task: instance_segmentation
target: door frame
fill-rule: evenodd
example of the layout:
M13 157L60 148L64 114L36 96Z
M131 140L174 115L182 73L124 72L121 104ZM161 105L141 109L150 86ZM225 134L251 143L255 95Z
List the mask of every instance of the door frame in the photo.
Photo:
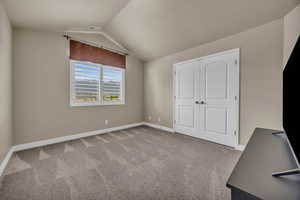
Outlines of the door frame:
M173 110L172 117L172 122L174 131L176 132L175 125L175 117L176 119L175 112L175 108L176 110L175 104L176 84L176 66L179 65L186 64L192 62L194 62L213 57L223 55L230 54L234 53L237 54L237 61L236 66L234 69L234 79L235 77L234 84L234 96L236 97L235 110L235 124L236 122L235 129L236 133L235 134L235 147L236 149L239 145L240 133L240 48L234 48L236 49L232 49L212 54L205 56L199 57L197 58L184 61L175 63L173 64L172 73L172 79L173 87L172 92L173 90L172 101L172 112Z

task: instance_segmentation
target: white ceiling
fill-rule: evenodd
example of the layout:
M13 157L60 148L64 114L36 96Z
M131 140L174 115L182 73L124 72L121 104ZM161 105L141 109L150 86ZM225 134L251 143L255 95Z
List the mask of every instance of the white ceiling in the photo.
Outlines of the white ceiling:
M146 61L219 39L274 20L283 16L300 2L300 0L130 0L24 0L0 0L4 5L9 16L14 26L21 27L27 27L60 31L93 25L99 26L103 26L104 30L128 48L142 59Z
M11 21L14 26L23 27L30 27L34 28L58 31L63 31L74 28L92 26L92 25L101 26L105 25L113 17L118 14L121 9L130 1L128 0L0 0L2 2Z

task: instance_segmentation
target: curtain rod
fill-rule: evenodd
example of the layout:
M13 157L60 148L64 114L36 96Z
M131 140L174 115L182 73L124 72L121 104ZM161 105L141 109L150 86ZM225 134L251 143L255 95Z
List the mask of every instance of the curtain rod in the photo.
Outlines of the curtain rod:
M123 51L107 47L106 47L102 45L96 44L98 43L86 41L81 39L75 38L69 35L65 34L62 36L68 40L71 39L76 41L81 42L85 44L93 46L107 50L120 54L126 56L128 55L128 53Z

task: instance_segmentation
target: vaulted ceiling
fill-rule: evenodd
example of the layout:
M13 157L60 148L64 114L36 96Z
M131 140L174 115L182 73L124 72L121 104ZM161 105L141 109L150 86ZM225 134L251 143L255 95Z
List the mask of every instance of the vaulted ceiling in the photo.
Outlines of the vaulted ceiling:
M129 0L16 0L0 0L2 1L14 26L19 27L27 27L52 30L57 31L63 31L78 27L99 26L108 33L142 59L147 61L228 36L282 17L289 11L300 3L300 0Z
M119 13L122 8L128 4L129 0L0 0L0 2L2 1L10 19L14 26L23 27L28 27L58 31L63 31L74 28L92 26L103 26L110 20Z

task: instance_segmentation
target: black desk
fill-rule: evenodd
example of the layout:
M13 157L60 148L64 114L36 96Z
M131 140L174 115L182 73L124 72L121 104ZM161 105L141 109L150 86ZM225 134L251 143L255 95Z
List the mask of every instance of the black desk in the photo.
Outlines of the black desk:
M284 135L279 135L275 136L271 134L275 130L256 128L249 142L234 169L227 183L227 187L231 188L232 200L255 200L259 199L270 200L300 200L300 175L287 176L278 178L272 177L272 172L278 172L296 168L296 164L295 162Z

